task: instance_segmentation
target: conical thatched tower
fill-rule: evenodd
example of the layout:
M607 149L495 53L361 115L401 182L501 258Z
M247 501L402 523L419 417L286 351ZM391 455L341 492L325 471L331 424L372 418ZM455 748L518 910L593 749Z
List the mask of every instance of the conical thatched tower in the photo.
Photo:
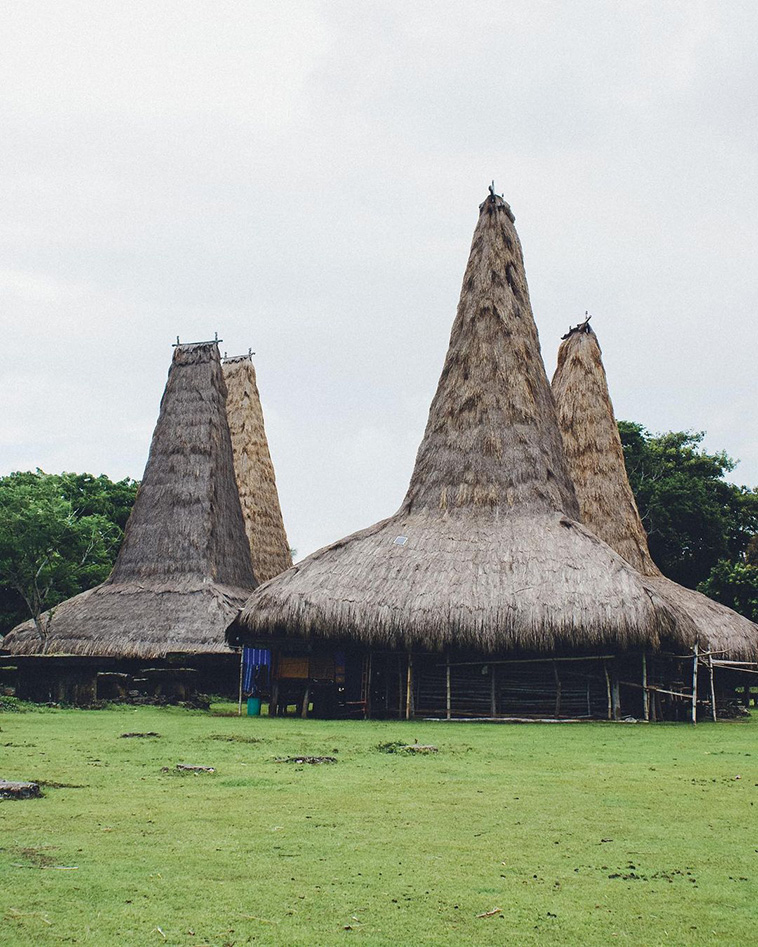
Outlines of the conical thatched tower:
M234 474L231 444L225 409L226 389L216 342L176 346L142 482L113 572L106 582L57 606L51 615L45 649L32 622L21 624L6 636L2 645L17 655L36 653L158 658L169 652L225 652L223 630L255 585Z
M234 457L235 472L255 576L259 582L265 582L289 568L293 563L283 521L274 471L265 430L263 414L252 355L224 359L223 371L228 391L227 402L227 413Z
M677 619L680 640L700 644L735 657L758 655L758 626L737 613L699 593L683 587L664 577L650 557L646 536L626 473L622 446L610 396L599 343L593 330L586 322L569 332L560 346L557 367L552 383L568 466L576 489L582 522L613 548L646 577L646 584L665 601Z
M578 506L564 460L560 434L530 304L520 244L508 204L492 193L481 206L448 352L406 498L395 516L322 549L255 592L230 630L230 637L344 638L364 645L430 649L468 648L487 653L517 649L554 653L561 648L623 647L643 642L652 646L669 626L669 615L647 593L637 572L578 522Z

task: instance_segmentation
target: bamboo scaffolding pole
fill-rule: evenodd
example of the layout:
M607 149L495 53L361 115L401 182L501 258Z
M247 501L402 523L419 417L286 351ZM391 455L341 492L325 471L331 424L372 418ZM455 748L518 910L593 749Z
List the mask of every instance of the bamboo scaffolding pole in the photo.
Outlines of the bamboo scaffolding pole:
M713 663L718 667L735 667L744 668L749 672L752 668L754 674L758 674L758 661L728 661L722 657L721 661L717 658ZM746 666L750 664L750 668Z
M652 693L659 693L681 698L688 701L692 701L692 694L687 692L677 692L660 687L656 685L648 685L647 690ZM631 681L619 681L618 683L623 686L642 689L642 684ZM699 698L699 702L704 704L709 702Z
M711 698L712 714L713 723L717 721L717 716L715 692L714 677L713 660L710 654L708 663L709 669L709 678Z
M610 660L616 656L609 654L604 655L593 655L581 657L557 657L525 659L504 659L493 661L482 659L475 661L455 662L451 662L451 667L457 667L485 665L527 664L553 662L576 662ZM443 666L441 662L436 666Z

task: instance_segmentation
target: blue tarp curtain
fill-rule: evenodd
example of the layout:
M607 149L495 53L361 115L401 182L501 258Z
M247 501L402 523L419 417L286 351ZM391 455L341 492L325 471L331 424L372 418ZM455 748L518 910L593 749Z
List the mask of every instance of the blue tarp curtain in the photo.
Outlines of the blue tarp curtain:
M252 694L267 682L268 670L271 664L271 654L269 650L249 647L243 647L243 680L242 689L245 694Z

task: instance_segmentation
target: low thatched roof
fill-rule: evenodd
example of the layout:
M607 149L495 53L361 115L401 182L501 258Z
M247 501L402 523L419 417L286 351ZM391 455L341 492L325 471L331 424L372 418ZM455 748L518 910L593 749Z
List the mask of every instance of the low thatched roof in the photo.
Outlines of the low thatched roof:
M371 644L438 648L453 645L483 650L585 648L656 643L670 625L669 615L643 587L640 575L578 522L578 506L564 460L560 434L531 309L521 249L509 205L492 193L481 206L450 344L406 498L396 515L319 551L260 588L251 597L229 632L230 641L239 636L345 637Z
M552 383L568 465L578 497L582 522L644 575L647 586L667 604L677 621L677 640L693 645L695 641L735 657L758 656L758 626L737 613L699 593L681 586L663 576L650 556L646 536L627 476L620 437L608 389L601 351L596 335L587 322L570 331L560 346L557 367Z
M176 346L145 471L113 572L106 582L57 606L51 613L46 653L86 654L155 658L170 652L225 651L223 630L255 585L233 468L232 449L225 409L226 391L216 342ZM42 651L42 642L31 620L13 629L3 640L3 646L18 655Z
M259 582L267 581L292 566L292 558L284 526L274 471L265 430L263 414L252 355L224 359L223 371L228 391L227 402L227 414L234 457L235 472L255 576Z

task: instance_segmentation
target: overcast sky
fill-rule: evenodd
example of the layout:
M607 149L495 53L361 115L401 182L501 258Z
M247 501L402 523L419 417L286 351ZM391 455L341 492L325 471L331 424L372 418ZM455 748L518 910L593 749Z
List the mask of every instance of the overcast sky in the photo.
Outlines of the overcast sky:
M253 349L286 526L299 556L394 512L403 498L446 350L479 203L492 178L515 212L546 366L552 375L560 336L589 309L601 343L617 415L654 430L706 429L706 444L742 460L733 479L758 485L756 340L758 336L758 4L745 2L608 0L461 2L287 2L283 0L122 0L0 1L0 293L5 361L0 384L0 473L35 467L141 478L175 337L190 341L220 336L229 355Z

